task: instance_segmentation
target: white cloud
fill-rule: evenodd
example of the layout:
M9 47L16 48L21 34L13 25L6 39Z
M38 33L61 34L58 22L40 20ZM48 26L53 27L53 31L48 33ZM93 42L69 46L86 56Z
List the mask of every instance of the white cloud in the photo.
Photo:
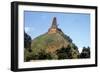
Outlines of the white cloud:
M25 27L25 32L29 33L30 32L34 30L36 30L32 27Z
M29 32L30 31L30 27L25 27L25 32Z
M83 48L78 48L79 52L80 53L81 53Z

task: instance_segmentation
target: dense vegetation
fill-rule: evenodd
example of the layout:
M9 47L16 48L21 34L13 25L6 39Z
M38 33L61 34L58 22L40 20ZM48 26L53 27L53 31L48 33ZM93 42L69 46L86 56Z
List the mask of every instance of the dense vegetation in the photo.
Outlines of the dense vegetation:
M31 44L32 40L30 36L25 32L24 33L24 48L29 50L31 53Z
M86 58L90 58L90 47L83 47L83 49L81 53L79 53L78 48L73 42L71 38L63 33L59 28L59 32L58 33L50 34L46 33L42 35L41 35L38 37L32 40L30 36L26 33L24 33L24 49L25 47L24 54L24 61L39 60L48 60L57 59L55 60L62 59L73 59Z
M80 58L90 58L90 47L85 48L87 47L83 47L83 49L81 53L80 54Z

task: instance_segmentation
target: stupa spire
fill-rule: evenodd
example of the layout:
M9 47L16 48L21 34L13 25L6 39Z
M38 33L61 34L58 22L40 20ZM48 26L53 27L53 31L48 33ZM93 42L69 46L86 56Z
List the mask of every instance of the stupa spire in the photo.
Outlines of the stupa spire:
M55 16L53 19L51 28L58 28L57 25L57 21Z
M48 31L49 34L56 33L58 30L56 17L54 17L52 23L52 24Z

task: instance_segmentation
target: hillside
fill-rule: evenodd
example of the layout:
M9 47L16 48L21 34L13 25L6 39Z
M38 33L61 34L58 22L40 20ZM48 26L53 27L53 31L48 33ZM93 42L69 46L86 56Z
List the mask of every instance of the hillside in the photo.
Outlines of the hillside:
M25 48L25 61L36 60L53 59L71 59L78 58L79 54L78 49L78 47L73 43L71 38L63 33L63 31L59 28L58 28L56 20L56 18L54 18L52 24L53 25L49 28L48 32L45 33L35 38L31 41L31 48L32 52L28 52Z
M46 50L46 52L53 52L56 51L57 49L60 49L60 48L64 47L65 49L71 42L69 42L69 40L70 38L67 38L67 36L65 36L64 34L60 34L60 33L53 33L53 34L48 34L48 33L41 35L38 37L34 39L33 39L33 41L32 41L32 47L31 47L32 49L36 49L36 51L39 51L39 49L45 49ZM38 50L37 50L38 49Z

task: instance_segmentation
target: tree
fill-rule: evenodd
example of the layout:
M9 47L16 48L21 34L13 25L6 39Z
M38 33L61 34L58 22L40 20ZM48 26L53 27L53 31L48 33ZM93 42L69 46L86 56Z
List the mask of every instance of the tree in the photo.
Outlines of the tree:
M83 47L83 49L80 55L80 58L90 58L90 47L85 48L87 47Z
M67 48L62 47L62 48L57 50L56 53L58 57L58 59L68 59L72 58L70 51L71 51L71 46L69 44Z
M56 52L56 53L58 57L58 59L67 59L68 57L66 50L67 51L65 48L60 48L62 49L58 49Z
M24 33L24 48L29 50L31 52L32 51L31 48L31 42L32 40L30 36L25 32Z
M74 47L73 49L71 45L68 45L67 48L64 48L64 47L60 49L57 50L56 53L58 57L58 59L73 59L78 58L79 53L78 52L76 48L75 50L76 46L75 45L75 49Z

